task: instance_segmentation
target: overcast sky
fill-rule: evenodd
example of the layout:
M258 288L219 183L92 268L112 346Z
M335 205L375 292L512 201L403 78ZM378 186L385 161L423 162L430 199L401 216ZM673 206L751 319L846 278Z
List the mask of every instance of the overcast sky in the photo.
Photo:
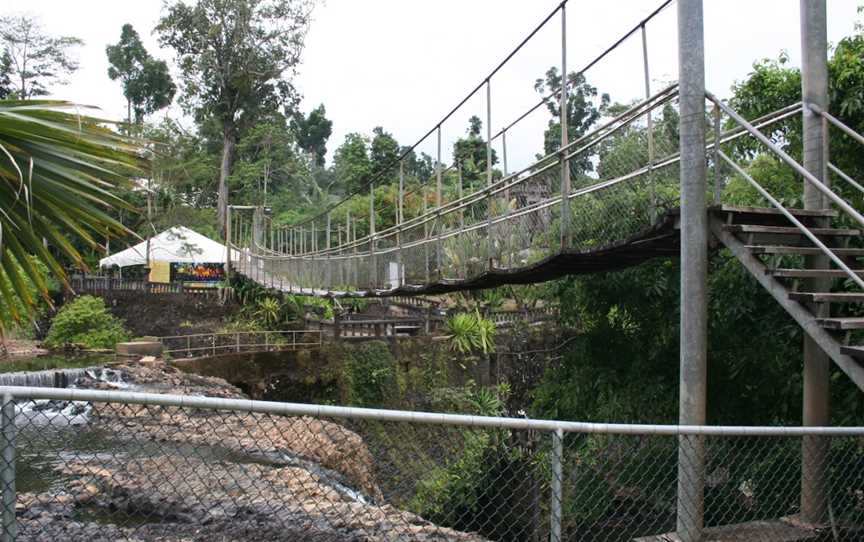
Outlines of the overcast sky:
M348 132L370 133L375 126L382 126L402 144L412 144L481 81L561 0L329 0L317 7L295 84L304 96L301 107L305 112L323 102L333 123L333 134L328 145L330 156ZM82 67L65 87L57 87L55 97L98 106L110 117L124 118L126 108L120 85L108 79L105 45L118 41L122 24L131 23L139 32L152 55L171 61L172 52L159 49L152 30L162 10L162 0L1 0L0 14L27 12L39 16L50 33L79 36L86 42L76 53ZM798 0L705 0L706 76L708 89L727 97L731 84L746 77L754 61L788 51L792 64L800 65ZM573 71L583 66L659 5L660 0L572 0L567 7L568 68ZM551 66L560 64L561 23L557 16L492 79L492 128L496 132L537 102L532 82ZM624 103L644 94L641 39L638 34L586 75L590 83ZM650 73L654 91L678 77L674 3L647 26ZM507 133L509 169L526 165L542 146L542 132L549 115L541 110ZM829 0L829 41L834 42L853 31L858 0ZM476 114L486 121L485 90L442 127L446 150L465 132L469 115ZM420 148L435 156L435 141L430 137ZM176 107L156 115L180 116Z

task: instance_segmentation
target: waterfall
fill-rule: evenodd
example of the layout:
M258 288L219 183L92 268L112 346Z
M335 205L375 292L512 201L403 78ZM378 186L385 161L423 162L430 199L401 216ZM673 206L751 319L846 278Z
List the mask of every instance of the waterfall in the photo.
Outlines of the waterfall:
M55 388L64 388L68 387L80 378L86 374L88 370L97 370L100 368L85 369L80 368L76 369L47 370L31 372L17 372L0 374L0 386L54 387Z

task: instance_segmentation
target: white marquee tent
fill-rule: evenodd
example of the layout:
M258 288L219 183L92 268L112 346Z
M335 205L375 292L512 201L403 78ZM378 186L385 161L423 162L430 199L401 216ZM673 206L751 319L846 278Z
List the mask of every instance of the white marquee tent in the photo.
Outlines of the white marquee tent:
M157 261L192 263L225 263L226 253L226 246L183 226L175 226L158 234L150 239L150 262ZM110 267L114 266L123 267L147 264L147 240L136 245L102 259L99 263L100 267Z

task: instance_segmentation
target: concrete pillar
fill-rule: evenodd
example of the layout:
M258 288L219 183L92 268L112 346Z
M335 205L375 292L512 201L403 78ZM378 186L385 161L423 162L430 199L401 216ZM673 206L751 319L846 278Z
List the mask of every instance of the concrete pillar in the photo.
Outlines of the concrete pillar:
M822 118L808 110L807 104L815 104L824 111L828 110L827 31L826 0L800 0L800 14L802 57L802 95L805 106L803 110L803 166L811 173L824 182L829 182L824 173L826 165L827 151ZM803 424L807 426L826 426L830 424L829 413L829 393L830 359L810 337L805 334L803 352L804 361ZM825 476L825 465L828 443L827 439L818 437L805 437L802 441L802 469L801 520L812 523L822 523L826 520L827 496ZM820 209L829 207L827 200L811 183L804 181L804 209ZM830 289L830 280L809 280L806 286L807 291L826 291ZM806 263L807 268L829 268L830 264L826 256L810 257ZM817 316L828 316L828 304L809 307Z
M681 229L680 367L679 384L679 425L703 425L706 419L707 361L707 283L708 233L706 199L705 110L703 10L702 0L678 0L679 57L680 137ZM682 542L699 541L702 535L704 504L704 438L681 436L679 440L679 454L677 500L677 532Z

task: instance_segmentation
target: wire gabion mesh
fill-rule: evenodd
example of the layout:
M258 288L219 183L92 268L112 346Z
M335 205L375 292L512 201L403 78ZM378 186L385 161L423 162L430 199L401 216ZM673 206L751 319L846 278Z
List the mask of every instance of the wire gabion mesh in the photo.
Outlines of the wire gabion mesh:
M467 540L538 541L560 533L560 540L647 540L676 530L676 515L704 512L705 536L711 539L797 540L802 539L854 540L864 534L864 432L839 436L759 436L760 428L749 428L747 436L726 435L659 435L647 429L629 434L565 432L525 428L482 426L467 421L430 424L397 420L381 411L351 418L266 413L151 404L18 399L5 404L0 442L5 532L22 540ZM699 472L699 481L683 480L705 496L678 502L682 473ZM802 483L808 488L808 513L818 521L802 516ZM686 462L704 456L704 470Z

